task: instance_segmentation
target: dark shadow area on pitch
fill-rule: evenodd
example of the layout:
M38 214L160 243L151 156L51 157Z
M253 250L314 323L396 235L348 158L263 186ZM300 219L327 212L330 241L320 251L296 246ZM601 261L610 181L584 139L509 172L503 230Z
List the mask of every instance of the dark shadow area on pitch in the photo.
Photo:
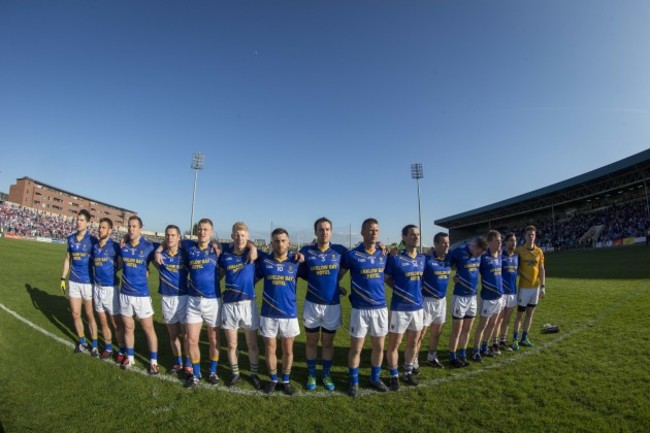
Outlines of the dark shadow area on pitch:
M62 334L70 339L73 343L77 341L77 337L73 328L72 317L70 312L68 299L62 296L57 295L53 295L28 283L25 283L25 287L31 298L33 307L40 312L54 325L60 330Z
M613 280L650 279L650 247L643 245L630 246L609 248L577 249L545 254L545 267L547 271L547 278L560 278L594 280L608 279Z
M349 348L334 345L333 366L331 372L331 377L339 391L345 391L349 385L348 362ZM294 362L291 372L291 379L298 388L303 390L308 378L308 370L306 365L305 348L307 344L303 341L295 341L293 347ZM366 387L370 379L369 373L371 352L371 348L364 348L361 353L360 370L360 384L362 388ZM239 360L238 364L244 378L250 373L247 348L243 333L240 332L238 341L239 355ZM258 336L258 345L260 353L259 364L259 370L260 378L264 381L268 381L268 370L266 366L266 358L263 338ZM220 373L225 372L224 377L227 381L230 376L230 367L228 362L224 336L222 343L221 359L226 363L219 366ZM317 389L323 392L322 375L321 347L319 344L317 359ZM282 378L282 355L280 339L278 339L276 355L278 360L277 365L278 377ZM382 378L387 379L384 359L382 367L383 371ZM400 357L403 357L403 350L400 350Z
M348 347L334 347L332 375L331 376L338 390L346 390L350 379L347 370ZM291 380L299 389L303 389L306 383L308 375L305 358L305 343L301 341L295 341L293 348L294 360L291 372ZM167 372L175 361L168 340L168 333L165 325L155 321L156 331L159 343L158 362ZM244 333L240 331L238 335L238 364L242 380L237 386L250 387L250 362L248 356L248 350ZM223 331L219 329L220 354L217 372L222 381L221 387L228 383L232 375L232 372L227 353L227 340ZM201 353L201 372L204 379L208 378L210 361L208 354L209 347L204 326L201 332L199 346ZM264 339L258 335L259 363L258 374L263 383L269 379L265 353ZM147 343L144 334L136 328L136 352L147 349ZM370 348L362 350L361 369L370 368ZM282 355L280 339L278 339L276 355L278 359L277 368L279 378L282 378ZM322 364L320 360L321 353L319 345L317 371L318 389L323 391L322 379ZM369 379L369 375L360 374L363 387ZM142 356L138 358L147 364L145 353L141 351ZM185 375L181 373L178 376L181 381ZM247 385L242 385L243 381Z

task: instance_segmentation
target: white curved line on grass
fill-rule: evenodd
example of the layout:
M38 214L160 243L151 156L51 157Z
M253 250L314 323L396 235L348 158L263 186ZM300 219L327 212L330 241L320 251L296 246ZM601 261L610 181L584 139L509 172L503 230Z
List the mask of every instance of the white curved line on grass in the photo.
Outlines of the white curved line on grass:
M640 295L644 290L637 290L603 311L591 320L582 325L560 335L555 339L544 344L518 353L514 355L488 365L482 365L482 369L461 369L459 373L431 380L422 380L419 387L402 387L402 391L413 390L423 387L435 386L456 380L461 380L481 374L488 371L506 366L551 347L572 336L586 330L602 320L608 315L620 308L623 304ZM42 328L0 303L0 308L20 321L37 331L63 345L72 349L76 345ZM241 395L271 397L289 397L279 393L268 396L261 391L255 391L233 387L216 386L203 383L199 383L198 388ZM151 377L147 370L132 366L128 371L159 380L177 384L182 384L177 378L162 373ZM311 392L297 392L294 397L326 397L347 396L344 392L309 391ZM359 389L360 396L377 395L377 392L365 389ZM118 368L120 367L111 360L102 360L108 365ZM84 352L88 357L90 353Z

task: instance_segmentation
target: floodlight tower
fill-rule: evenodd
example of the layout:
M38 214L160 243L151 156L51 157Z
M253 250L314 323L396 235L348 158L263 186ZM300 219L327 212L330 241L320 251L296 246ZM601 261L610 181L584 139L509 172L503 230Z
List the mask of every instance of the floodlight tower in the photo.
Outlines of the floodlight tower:
M419 180L423 178L423 169L421 163L415 163L411 165L411 170L412 178L416 180L417 184L418 198L418 211L419 219L420 237L419 252L422 253L422 239L421 206L420 189Z
M191 214L190 229L190 239L192 239L193 233L193 221L195 204L196 186L197 188L198 171L203 169L204 165L204 154L201 152L194 153L192 158L191 169L194 170L195 174L192 202Z

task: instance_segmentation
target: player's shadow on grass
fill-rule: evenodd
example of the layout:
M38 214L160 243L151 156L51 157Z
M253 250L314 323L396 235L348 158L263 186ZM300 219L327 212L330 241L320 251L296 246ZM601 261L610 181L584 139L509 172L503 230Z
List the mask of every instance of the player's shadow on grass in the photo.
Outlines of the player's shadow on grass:
M25 283L25 287L30 296L35 309L41 311L44 316L61 331L61 333L70 338L71 342L76 342L77 337L72 327L72 317L70 312L68 299L62 296L57 295L53 295L28 283Z
M347 386L349 379L347 367L348 347L334 347L333 368L330 375L340 389ZM305 357L305 342L296 340L293 347L294 359L291 375L292 381L301 387L305 385L308 375ZM159 344L158 361L167 372L175 361L170 347L166 325L158 322L154 322ZM218 369L218 374L224 383L228 383L232 374L227 352L227 340L224 333L220 329L220 357ZM238 335L238 364L243 381L248 381L250 374L250 362L248 358L248 350L244 333L240 331ZM201 370L203 378L207 378L209 369L208 344L205 326L201 332L199 346L201 353ZM145 335L136 323L136 355L144 364L148 363L147 341ZM264 342L262 337L258 335L259 363L259 376L262 381L268 380ZM367 367L369 378L370 348L362 350L362 367ZM278 375L282 375L282 356L280 340L278 340L276 355L278 359ZM317 368L319 382L322 375L322 365L320 361ZM179 381L183 378L184 374L180 374ZM362 372L361 377L363 381L365 375ZM322 388L320 381L318 386Z

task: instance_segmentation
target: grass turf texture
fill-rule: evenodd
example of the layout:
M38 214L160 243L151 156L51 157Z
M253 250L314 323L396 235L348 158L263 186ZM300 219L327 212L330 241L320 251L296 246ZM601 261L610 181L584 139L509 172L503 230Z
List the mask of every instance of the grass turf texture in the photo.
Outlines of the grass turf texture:
M0 309L0 426L6 431L188 431L442 431L650 431L650 373L648 369L650 316L650 248L640 246L605 250L574 251L547 255L547 297L538 307L531 332L536 347L506 354L460 370L435 370L422 364L421 387L381 394L368 390L356 401L343 394L348 384L346 363L349 338L345 326L337 333L333 376L338 390L330 395L320 385L316 397L305 390L304 334L297 338L292 378L300 394L292 398L258 395L245 380L239 383L240 394L229 392L224 385L187 391L178 380L165 374L172 362L165 326L161 322L159 297L154 295L155 318L159 344L159 361L167 381L121 370L112 364L72 353L71 348L35 330ZM21 316L71 344L76 341L67 301L57 288L65 246L0 238L0 302ZM140 326L136 326L137 365L146 369L147 347ZM361 387L365 389L369 375L369 347L362 355ZM227 381L230 375L223 336L219 375ZM448 320L441 338L440 357L446 363L450 324ZM240 338L240 367L244 376L249 373L244 338ZM546 335L540 333L543 323L561 324L562 333ZM203 333L202 350L204 378L207 374L207 343ZM349 317L349 301L342 300L345 322ZM262 379L266 379L263 352L259 367ZM305 284L300 280L298 300L304 299ZM155 270L151 276L151 288L157 287ZM384 364L383 379L388 379Z

